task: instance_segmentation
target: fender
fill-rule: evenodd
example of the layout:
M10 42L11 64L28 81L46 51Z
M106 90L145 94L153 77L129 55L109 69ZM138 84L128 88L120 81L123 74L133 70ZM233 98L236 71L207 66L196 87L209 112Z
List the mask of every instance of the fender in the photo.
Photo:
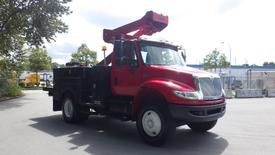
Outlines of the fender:
M80 98L76 96L79 94L76 94L74 90L71 88L67 88L63 89L57 96L57 94L53 95L53 111L60 111L62 106L62 102L66 94L67 95L73 95L70 97L73 97L75 99ZM75 100L76 103L79 103L79 100Z
M193 91L196 89L192 87L187 85L186 84L171 80L172 79L158 78L154 78L148 80L143 83L138 91L138 92L134 98L134 99L132 110L134 115L137 111L138 112L141 103L144 98L154 98L154 95L159 95L156 97L163 97L164 100L169 103L177 103L177 102L179 99L176 95L172 93L172 90L188 91Z

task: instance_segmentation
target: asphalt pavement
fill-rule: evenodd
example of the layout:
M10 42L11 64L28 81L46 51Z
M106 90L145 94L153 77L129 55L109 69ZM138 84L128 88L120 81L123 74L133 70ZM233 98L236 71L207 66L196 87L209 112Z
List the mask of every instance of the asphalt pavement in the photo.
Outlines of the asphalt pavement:
M131 154L150 155L174 155L178 154L195 155L259 155L275 155L275 98L237 99L232 99L228 100L226 116L219 120L215 128L204 134L194 133L186 126L179 127L176 132L174 137L162 147L153 147L143 143L138 134L134 122L123 122L111 118L99 116L91 116L87 122L77 125L67 124L62 121L61 112L52 112L52 98L47 96L47 93L39 90L33 90L31 91L25 91L25 96L16 99L0 102L0 116L1 120L0 127L0 155L56 155L69 154L80 155L84 154L103 155L127 155Z

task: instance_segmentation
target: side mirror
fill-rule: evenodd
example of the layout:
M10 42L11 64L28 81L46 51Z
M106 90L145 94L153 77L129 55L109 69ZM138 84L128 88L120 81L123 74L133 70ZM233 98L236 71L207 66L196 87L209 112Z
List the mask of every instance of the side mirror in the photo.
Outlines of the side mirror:
M122 56L119 61L120 61L120 64L126 64L130 65L131 63L131 61L129 57L123 56Z
M132 59L128 57L122 56L120 59L120 64L123 65L128 65L133 68L134 68L138 67L138 63L137 60Z
M116 53L114 53L116 57L121 57L123 52L124 41L120 40L115 40L114 47L114 52Z
M135 54L131 53L134 51L133 44L131 41L116 40L114 44L114 51L116 63L118 65L128 65L132 67L137 67L138 65L137 60L132 56Z
M114 45L114 52L116 63L117 65L121 65L121 60L123 53L123 51L124 41L120 40L115 40Z
M131 67L133 68L137 68L138 67L138 63L137 60L132 60L130 64Z
M179 45L178 50L180 53L185 63L186 61L186 51L181 45L180 47Z

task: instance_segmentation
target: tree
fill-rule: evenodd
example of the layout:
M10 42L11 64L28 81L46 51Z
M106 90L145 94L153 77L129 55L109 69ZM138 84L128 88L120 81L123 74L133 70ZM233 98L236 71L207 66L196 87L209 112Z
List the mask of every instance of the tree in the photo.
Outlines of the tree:
M3 56L1 60L0 61L0 68L3 75L8 75L12 72L15 71L17 76L19 76L26 67L27 63L26 51L24 50L22 50L11 54L8 56Z
M275 63L274 62L270 62L270 64L269 62L270 68L274 68L275 67Z
M212 52L207 55L206 56L203 61L204 69L212 69L214 68L216 73L216 68L220 67L218 68L222 69L220 68L227 68L230 64L226 59L226 57L224 53L220 53L217 49L214 49Z
M171 55L168 51L164 51L166 52L163 52L163 56L162 56L164 64L174 64L174 61Z
M29 68L30 70L35 72L37 73L39 71L43 70L47 70L51 68L51 64L52 58L49 56L48 55L46 50L41 48L30 48L29 51L30 51L29 60Z
M22 94L21 91L20 87L18 85L19 76L26 67L27 61L26 50L23 50L23 45L22 43L19 47L20 43L19 43L15 46L18 46L17 50L10 53L11 54L5 55L1 55L0 58L0 97L3 96L18 96Z
M60 64L56 62L52 62L54 63L51 63L51 69L60 68L61 67L65 67L65 65L64 64Z
M264 62L263 67L268 68L275 68L275 63L273 62Z
M54 69L59 67L59 64L57 62L53 62L52 64L51 62L51 69Z
M23 42L20 42L20 41L16 43L16 50L13 51L6 55L2 55L0 58L0 65L1 75L7 77L11 74L11 72L15 71L17 76L18 77L26 67L27 63L27 57L26 55L27 51L23 49Z
M76 62L84 64L90 64L94 65L98 63L96 59L97 54L96 52L89 49L86 44L83 43L77 50L77 51L71 54L71 62Z
M1 0L0 3L0 55L8 55L9 53L18 49L17 45L19 41L20 42L26 43L31 46L35 46L37 47L43 45L45 40L49 42L54 39L56 33L63 33L67 31L68 27L65 23L61 21L61 16L65 14L67 15L71 13L71 12L67 3L72 1L70 0Z
M220 53L218 63L218 65L221 71L221 68L226 68L230 66L230 61L229 63L226 59L226 57L224 53Z

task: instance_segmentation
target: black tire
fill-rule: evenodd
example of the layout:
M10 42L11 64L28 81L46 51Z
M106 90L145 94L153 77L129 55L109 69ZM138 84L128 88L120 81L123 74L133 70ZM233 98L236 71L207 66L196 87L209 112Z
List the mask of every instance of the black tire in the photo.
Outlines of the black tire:
M73 98L69 96L67 96L63 99L62 106L62 110L63 120L68 123L77 123L82 122L88 119L89 115L87 114L85 114L81 113L75 105Z
M167 138L172 136L176 128L174 121L174 120L171 119L171 116L167 110L167 109L163 108L163 106L156 104L155 105L151 105L143 106L140 111L138 115L137 121L136 123L139 134L145 142L152 145L157 146L164 144L167 140Z
M205 122L195 123L189 123L188 126L193 130L191 131L198 132L205 132L211 129L216 125L217 121L218 120L214 120L214 121Z

